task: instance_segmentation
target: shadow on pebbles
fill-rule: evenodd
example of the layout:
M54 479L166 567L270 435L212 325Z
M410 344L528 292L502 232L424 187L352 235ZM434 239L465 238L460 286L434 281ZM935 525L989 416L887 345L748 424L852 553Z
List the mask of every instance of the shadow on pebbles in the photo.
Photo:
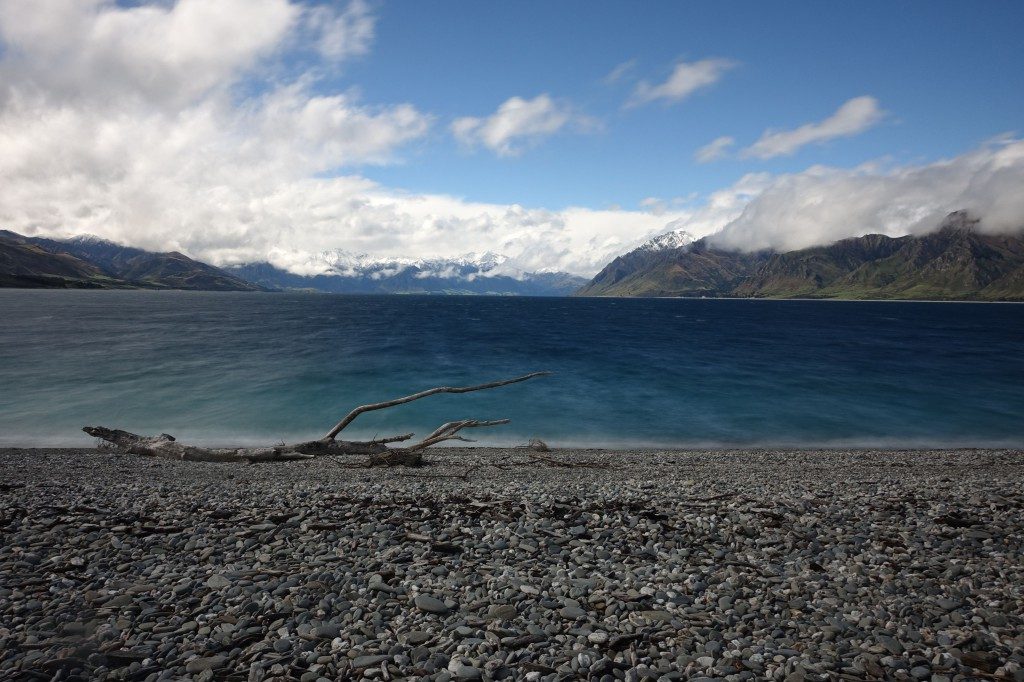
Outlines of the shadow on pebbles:
M382 679L675 680L1024 679L1024 454L1013 451L553 451L546 462L532 462L522 450L478 449L431 450L429 467L370 471L330 460L259 465L189 463L71 450L3 450L0 460L0 678L31 680L295 680Z

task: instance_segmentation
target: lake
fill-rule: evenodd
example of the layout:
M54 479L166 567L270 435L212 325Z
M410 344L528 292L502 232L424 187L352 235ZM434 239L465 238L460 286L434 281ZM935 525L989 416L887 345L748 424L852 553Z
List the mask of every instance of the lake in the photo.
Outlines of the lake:
M1024 305L959 303L387 296L191 292L0 290L0 444L7 446L84 445L93 441L79 430L85 425L103 425L143 433L171 432L181 440L211 445L288 442L320 436L354 405L393 398L437 385L473 384L548 369L554 376L481 393L439 396L361 417L344 434L357 437L428 431L447 420L511 418L512 424L470 434L489 444L518 444L537 436L553 446L1022 446L1024 435Z

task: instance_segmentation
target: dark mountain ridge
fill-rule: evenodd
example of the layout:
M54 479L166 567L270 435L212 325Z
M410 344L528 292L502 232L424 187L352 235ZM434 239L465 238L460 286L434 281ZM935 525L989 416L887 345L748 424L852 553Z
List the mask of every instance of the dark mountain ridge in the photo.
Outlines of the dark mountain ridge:
M586 296L623 296L656 297L660 296L715 297L731 290L753 273L767 257L767 253L747 253L718 250L709 246L706 238L678 248L655 251L638 249L616 258L576 294Z
M954 300L1024 300L1024 234L994 235L978 232L978 221L963 212L951 213L936 232L924 235L893 238L878 234L841 240L830 245L782 253L774 252L745 253L720 250L711 246L706 238L681 248L655 252L635 251L615 259L577 294L588 296L700 296L715 297Z
M176 252L156 253L91 237L59 240L26 236L0 229L0 286L32 288L130 288L239 291L259 291L260 287L219 269Z

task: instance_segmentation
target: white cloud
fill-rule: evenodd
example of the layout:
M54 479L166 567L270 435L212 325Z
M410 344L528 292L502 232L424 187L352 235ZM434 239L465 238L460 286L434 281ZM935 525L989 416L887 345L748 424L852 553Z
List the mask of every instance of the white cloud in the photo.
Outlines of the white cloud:
M594 120L575 112L568 103L553 99L546 93L531 99L512 97L502 103L494 113L486 118L460 117L451 124L451 130L456 139L468 147L483 145L501 156L514 156L520 154L525 146L531 145L564 129L588 130L598 126Z
M883 119L884 114L875 98L868 96L861 96L849 100L842 105L830 116L824 120L816 123L809 123L788 131L767 130L755 143L741 152L743 156L764 159L791 155L804 146L814 143L819 143L838 138L854 136L874 126Z
M336 61L366 54L374 37L375 25L375 17L364 0L353 0L346 6L334 5L320 5L309 10L307 14L308 24L319 37L315 44L321 56Z
M235 115L234 126L235 131L249 131L253 138L244 142L249 151L256 151L260 156L282 162L286 161L307 172L321 172L335 167L363 163L385 163L391 160L394 150L424 134L430 125L431 118L407 104L379 107L362 106L354 95L346 94L325 96L309 94L302 85L297 84L272 91L256 101L255 111Z
M966 207L984 217L986 230L1024 224L1024 142L1007 138L960 157L927 165L892 168L876 164L851 170L815 168L793 175L752 174L710 196L702 206L652 200L641 210L571 208L552 210L473 202L447 195L416 195L381 186L356 174L360 165L394 162L407 144L423 137L433 119L409 104L371 105L352 91L323 92L309 73L282 82L260 79L264 64L280 59L313 31L305 5L279 0L187 0L123 8L108 0L0 0L0 226L29 234L65 235L89 233L155 250L178 250L216 264L266 259L282 267L301 268L316 252L338 248L380 256L444 257L471 251L508 254L512 268L593 274L612 258L669 229L685 229L698 237L721 230L721 242L737 248L796 247L866 232L925 229L948 211ZM543 96L520 102L534 106L500 121L502 112L465 126L465 134L500 153L512 153L539 137L588 124L566 106ZM351 42L335 56L359 54L359 39Z
M735 144L735 139L730 136L722 136L715 139L695 152L694 159L699 163L707 163L724 157L729 153L729 149Z
M314 75L301 74L292 82L260 80L264 63L279 59L315 29L305 7L282 0L193 0L123 8L111 2L0 2L0 74L0 226L25 233L61 236L88 233L154 250L178 250L216 264L266 259L282 267L302 268L316 252L339 248L381 256L441 257L469 251L500 251L511 256L510 267L592 273L617 254L658 232L682 214L573 208L557 211L470 202L452 196L407 194L354 175L326 177L342 168L393 161L404 145L423 136L432 119L409 104L371 106L351 92L320 92ZM481 125L484 139L507 152L549 131L583 125L583 120L561 104L543 96L530 102L527 115ZM360 40L349 38L349 46L332 54L358 54Z
M636 59L631 59L615 66L602 80L603 83L607 85L611 85L620 81L636 67Z
M874 163L851 169L814 166L800 173L775 176L746 205L741 213L711 239L721 247L750 251L767 248L790 250L831 243L839 239L877 233L895 236L933 231L949 212L965 209L982 219L981 229L990 232L1018 231L1024 227L1024 140L1004 138L963 155L922 165L890 167Z
M741 177L737 182L730 186L711 193L701 206L681 212L671 219L664 231L684 230L694 237L699 238L716 234L741 216L748 204L769 186L773 178L769 173L750 173Z
M231 85L243 71L271 52L293 28L302 10L286 0L181 0L174 4L122 8L107 0L4 0L0 5L0 40L6 48L0 68L0 83L6 84L4 96L43 97L58 105L82 101L101 103L132 98L150 106L181 107L217 89Z
M639 202L639 205L645 210L655 215L661 215L665 213L667 209L667 203L663 200L657 197L646 197Z
M627 104L628 107L637 106L658 100L669 102L679 102L698 90L714 84L729 70L736 66L736 62L726 59L713 58L692 62L680 62L676 64L668 78L662 83L653 85L646 81L639 82Z

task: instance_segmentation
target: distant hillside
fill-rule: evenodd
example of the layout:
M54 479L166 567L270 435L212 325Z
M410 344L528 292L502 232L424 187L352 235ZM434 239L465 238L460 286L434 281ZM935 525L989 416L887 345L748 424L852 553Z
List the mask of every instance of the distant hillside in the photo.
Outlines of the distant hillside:
M469 255L450 259L375 259L368 256L336 251L318 255L310 264L312 268L326 271L322 274L305 276L292 273L264 262L237 265L226 268L228 272L264 287L285 290L302 290L335 293L382 294L465 294L490 295L569 296L587 282L584 278L564 273L531 273L497 274L506 259L495 254Z
M28 288L71 287L98 288L115 284L117 280L112 278L95 265L80 259L68 253L55 254L11 232L0 231L0 287L24 287Z
M653 248L654 240L614 260L587 284L578 291L577 295L590 296L656 297L660 296L715 297L731 291L767 259L768 254L750 254L712 249L707 245L706 238L671 248Z
M25 236L0 229L0 287L57 288L133 288L242 291L273 290L315 291L336 293L525 295L544 296L570 295L587 282L584 278L564 273L528 273L509 268L506 257L490 253L445 259L374 258L336 250L315 255L308 265L325 273L312 276L297 275L262 262L219 268L197 261L177 252L155 253L90 236L61 240Z
M842 240L827 246L782 253L744 253L716 250L704 239L678 248L653 252L637 250L615 259L577 294L593 296L713 296L791 298L948 300L1024 300L1024 237L1020 235L989 235L976 232L977 221L960 212L949 215L939 230L929 235L892 238L878 234Z
M10 231L0 231L0 286L35 288L130 288L247 291L261 290L259 286L238 278L220 269L192 259L178 252L154 253L91 237L83 237L66 240L26 237Z

